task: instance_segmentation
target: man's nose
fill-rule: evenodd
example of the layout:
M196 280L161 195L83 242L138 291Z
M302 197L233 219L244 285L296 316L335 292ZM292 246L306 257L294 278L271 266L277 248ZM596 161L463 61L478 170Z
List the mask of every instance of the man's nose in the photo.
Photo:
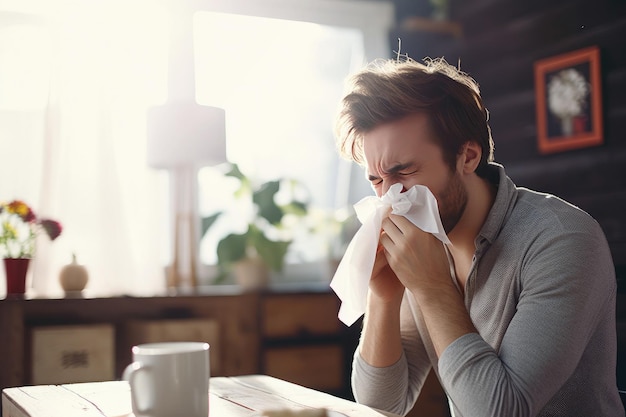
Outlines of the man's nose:
M395 184L399 183L400 182L396 181L383 180L381 191L382 191L382 195L386 194L390 187ZM404 184L402 184L402 188L401 192L405 192L406 190L406 188L404 186Z
M384 180L382 182L381 192L381 196L386 194L392 184L388 181Z

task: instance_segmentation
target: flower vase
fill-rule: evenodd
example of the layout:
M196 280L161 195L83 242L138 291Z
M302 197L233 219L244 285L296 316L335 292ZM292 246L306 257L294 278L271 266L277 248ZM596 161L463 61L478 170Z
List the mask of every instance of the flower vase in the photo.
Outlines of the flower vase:
M235 279L238 285L245 290L257 290L265 287L268 285L270 276L269 270L266 264L259 257L255 257L251 258L245 258L237 262L233 266Z
M573 132L574 125L573 122L574 120L572 116L564 116L560 118L561 126L561 132L563 136L568 137L572 136Z
M26 277L30 261L30 258L4 258L4 262L6 279L7 296L19 295L24 295L26 291Z

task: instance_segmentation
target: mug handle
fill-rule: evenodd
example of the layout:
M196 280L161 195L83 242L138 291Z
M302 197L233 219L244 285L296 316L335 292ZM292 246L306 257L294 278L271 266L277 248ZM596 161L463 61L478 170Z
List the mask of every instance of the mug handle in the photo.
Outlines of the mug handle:
M131 389L131 402L134 415L149 415L153 412L152 408L148 408L144 410L139 409L138 405L139 403L137 399L136 394L137 390L133 388L135 387L135 380L139 372L149 372L150 368L151 367L143 365L139 362L133 362L124 369L122 379L128 381Z

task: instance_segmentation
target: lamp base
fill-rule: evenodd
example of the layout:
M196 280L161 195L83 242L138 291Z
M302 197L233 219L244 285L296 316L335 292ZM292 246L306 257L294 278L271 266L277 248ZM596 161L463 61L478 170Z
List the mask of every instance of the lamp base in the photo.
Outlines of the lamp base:
M177 214L174 227L174 251L172 263L167 270L167 286L168 290L186 287L196 288L198 284L197 281L197 271L196 267L197 255L196 256L197 247L193 217L191 214ZM184 253L187 262L181 262L181 253ZM185 248L180 247L186 242L187 244ZM183 265L187 265L187 268L182 268Z

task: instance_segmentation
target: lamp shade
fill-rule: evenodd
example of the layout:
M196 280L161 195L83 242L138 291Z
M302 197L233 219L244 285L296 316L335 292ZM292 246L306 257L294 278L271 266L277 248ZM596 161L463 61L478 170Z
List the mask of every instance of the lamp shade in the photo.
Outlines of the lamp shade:
M171 169L183 167L208 166L218 164L226 161L225 135L225 110L220 108L199 105L194 101L183 101L179 102L171 102L164 105L150 108L147 115L147 162L150 167L160 169Z

